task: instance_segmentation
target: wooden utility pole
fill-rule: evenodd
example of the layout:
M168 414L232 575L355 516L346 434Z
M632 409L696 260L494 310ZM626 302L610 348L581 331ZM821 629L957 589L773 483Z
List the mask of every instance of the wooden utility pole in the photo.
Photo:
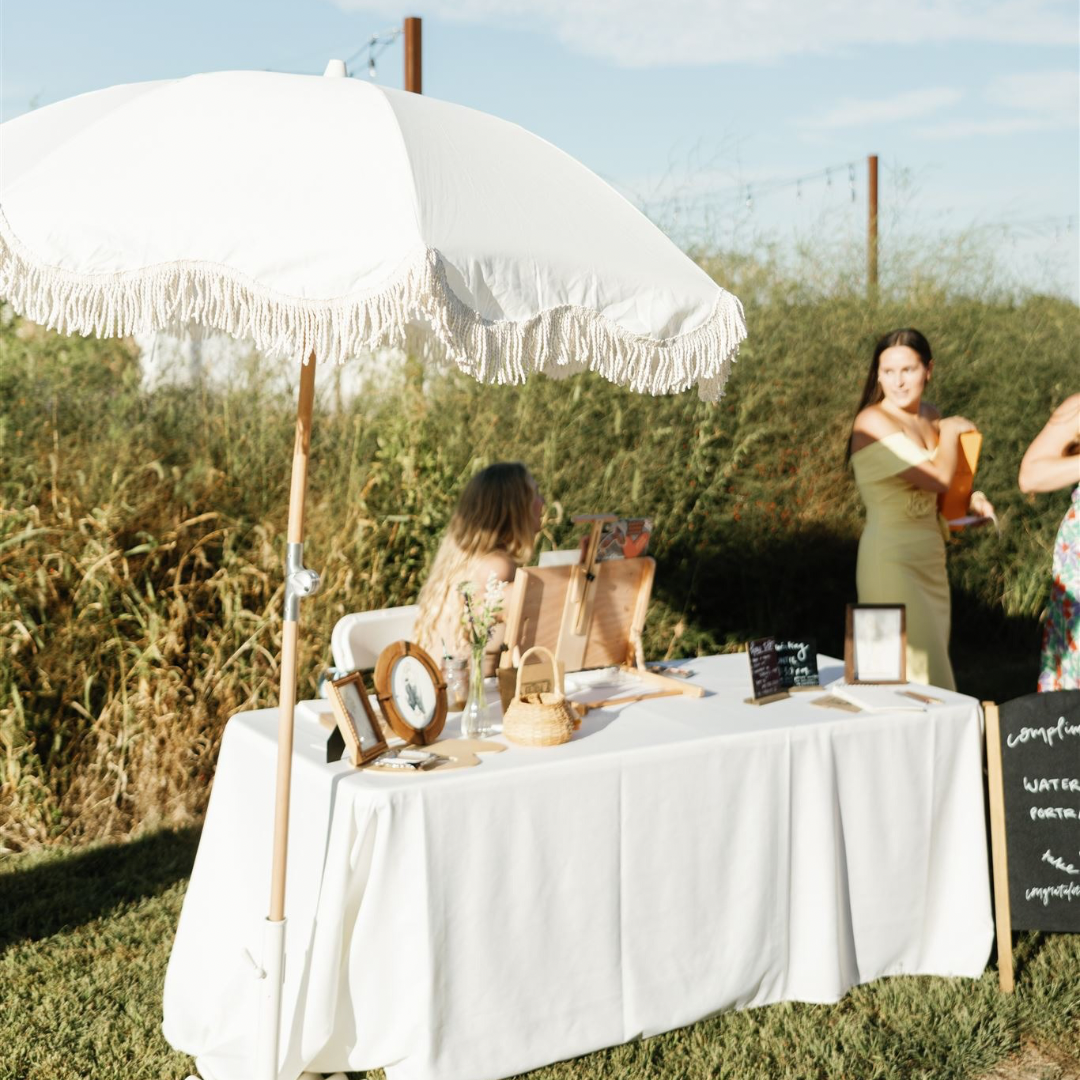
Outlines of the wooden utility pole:
M421 17L406 17L403 22L404 66L404 90L418 94L422 93ZM418 399L422 399L425 365L417 356L417 344L414 331L410 330L406 338L406 376L408 383L415 389Z
M872 293L876 291L878 284L878 155L868 155L868 224L867 279L868 291Z
M404 53L404 89L418 94L422 93L421 25L422 20L418 17L405 17L403 27Z

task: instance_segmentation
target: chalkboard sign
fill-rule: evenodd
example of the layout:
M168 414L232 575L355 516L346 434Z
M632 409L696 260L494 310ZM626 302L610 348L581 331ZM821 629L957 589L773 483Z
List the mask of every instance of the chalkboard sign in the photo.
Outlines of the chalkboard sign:
M782 639L776 641L776 649L782 685L785 689L820 686L817 658L816 641L812 637L803 639Z
M1080 690L1028 695L1001 706L999 712L1011 918L1013 929L1080 932Z
M747 648L753 691L753 696L749 701L753 703L761 703L782 698L787 696L782 680L775 639L770 637L749 642Z
M1080 690L1027 695L1000 706L987 705L987 748L999 954L1005 954L1010 971L1007 985L1002 971L1002 989L1011 989L1011 929L1080 932Z

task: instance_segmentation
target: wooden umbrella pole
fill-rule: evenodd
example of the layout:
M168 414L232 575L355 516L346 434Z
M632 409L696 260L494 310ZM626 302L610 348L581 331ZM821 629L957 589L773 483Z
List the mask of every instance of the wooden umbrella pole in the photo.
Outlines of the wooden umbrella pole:
M271 923L284 919L284 904L288 831L299 625L297 604L290 604L287 599L283 632L282 661L280 674L278 752L272 874L269 916ZM287 539L291 553L296 550L291 545L303 545L305 506L316 362L313 351L301 374L292 470Z
M319 576L303 566L303 532L316 362L314 351L301 372L291 483L287 541L285 605L279 699L278 749L272 868L269 914L264 926L262 966L257 973L262 982L254 1080L280 1080L278 1071L285 944L285 919L284 912L299 622L299 599L317 592Z

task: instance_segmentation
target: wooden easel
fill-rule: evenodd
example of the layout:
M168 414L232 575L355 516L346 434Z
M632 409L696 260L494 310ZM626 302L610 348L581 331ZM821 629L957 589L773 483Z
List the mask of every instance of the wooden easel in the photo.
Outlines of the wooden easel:
M647 556L599 561L596 557L604 524L618 519L615 514L581 515L571 520L591 525L583 559L578 565L519 569L507 607L505 649L500 667L513 668L517 656L538 643L553 651L566 672L617 666L650 685L691 697L703 697L704 689L675 678L646 670L641 638L655 576L655 561Z
M1006 833L1003 774L998 704L984 700L985 738L994 893L995 926L998 956L999 988L1004 993L1012 993L1015 986Z
M567 593L555 652L556 658L564 664L566 670L574 671L582 669L595 604L597 575L599 566L597 559L600 538L605 524L619 519L611 514L579 515L572 518L574 524L589 523L591 527L582 561L571 567L570 587ZM648 588L651 594L651 580Z

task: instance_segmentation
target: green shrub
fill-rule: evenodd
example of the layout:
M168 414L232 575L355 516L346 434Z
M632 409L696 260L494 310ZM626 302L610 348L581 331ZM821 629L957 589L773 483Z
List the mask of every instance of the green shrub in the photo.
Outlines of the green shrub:
M570 513L609 510L654 516L658 577L645 645L653 657L734 649L752 635L810 633L833 655L840 651L844 604L852 598L860 509L843 457L844 444L874 338L893 326L916 325L928 335L938 359L933 390L943 411L969 415L985 432L979 483L996 503L1003 528L958 538L949 557L954 597L953 651L962 690L1001 698L1032 689L1038 663L1038 621L1048 592L1050 549L1065 497L1023 498L1015 486L1020 455L1056 403L1075 387L1080 315L1066 300L971 300L921 286L872 306L853 293L817 297L788 283L756 279L746 310L751 332L722 403L639 397L589 376L562 382L537 377L521 388L482 387L455 373L404 369L380 376L352 406L316 414L307 519L307 561L324 573L323 592L303 609L299 694L312 697L335 620L348 611L412 602L461 486L477 467L497 459L524 459L539 479L551 507L541 546L573 545ZM49 841L122 835L159 822L182 824L202 813L223 725L231 713L276 701L281 627L281 573L294 416L293 395L273 390L258 363L233 387L142 390L131 344L61 338L15 319L0 331L0 749L3 763L0 839L11 850Z

